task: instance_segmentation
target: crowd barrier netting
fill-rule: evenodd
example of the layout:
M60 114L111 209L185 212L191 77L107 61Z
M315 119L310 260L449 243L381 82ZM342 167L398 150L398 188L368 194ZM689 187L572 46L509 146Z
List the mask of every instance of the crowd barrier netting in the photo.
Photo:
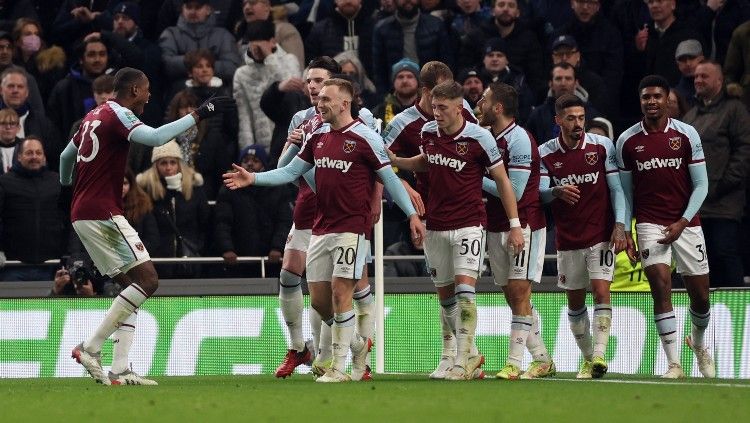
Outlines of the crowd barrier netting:
M139 311L136 334L131 355L132 369L142 374L157 376L252 374L271 374L282 358L287 347L286 331L276 296L252 296L160 297L150 298ZM102 298L0 299L0 377L62 377L83 376L82 368L70 358L70 350L91 332L101 320L112 300ZM435 294L385 294L385 370L389 373L427 373L433 370L441 352L441 337L438 316L439 306ZM607 352L611 372L630 374L660 374L666 370L666 362L653 323L652 302L649 293L613 293L613 315L611 336ZM750 291L729 290L712 292L711 324L706 337L717 363L717 376L724 378L750 378ZM533 302L541 317L543 338L559 372L577 371L582 357L569 330L565 294L560 292L534 293ZM485 370L498 370L507 354L511 312L500 293L481 293L477 295L478 312L477 345L486 358ZM683 337L690 333L687 294L677 291L673 296L678 325ZM695 358L682 341L679 348L683 367L688 375L699 375ZM112 341L106 341L104 351L104 365L108 367L112 349ZM304 332L309 339L310 331L305 307ZM527 353L524 366L532 359ZM304 366L299 370L303 373L310 371Z

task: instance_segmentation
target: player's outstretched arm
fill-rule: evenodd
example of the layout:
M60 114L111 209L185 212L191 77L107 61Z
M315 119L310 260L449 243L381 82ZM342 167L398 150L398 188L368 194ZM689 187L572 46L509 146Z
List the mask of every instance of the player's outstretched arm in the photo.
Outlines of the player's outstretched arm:
M403 170L414 172L427 172L428 168L427 167L428 163L425 154L420 154L416 156L407 158L397 156L392 152L390 150L386 149L389 158L393 166Z
M519 201L525 191L526 185L530 176L530 172L522 170L509 169L508 174L516 200ZM495 181L484 176L482 187L484 191L496 197L500 197Z
M524 241L521 229L516 200L512 185L505 170L504 166L498 165L490 169L490 174L495 182L499 196L510 222L510 233L508 241L509 245L513 250L515 255L519 253L524 249Z
M295 143L287 143L285 149L278 162L278 168L284 167L292 161L300 151L300 146ZM315 169L314 167L308 171L304 173L303 178L304 176L305 181L311 188L316 193L315 173ZM298 178L291 182L295 185L298 185Z
M268 186L275 186L289 183L298 178L314 166L297 157L295 157L287 166L266 172L256 173L252 173L235 164L232 164L234 171L223 174L224 183L229 189L233 190L251 185Z
M78 149L71 140L63 151L60 156L59 173L61 186L69 186L72 182L72 176L78 150Z
M386 189L394 200L394 201L410 219L410 226L412 234L412 239L416 246L420 246L424 239L426 232L417 212L413 206L409 196L401 181L390 166L384 166L376 171Z

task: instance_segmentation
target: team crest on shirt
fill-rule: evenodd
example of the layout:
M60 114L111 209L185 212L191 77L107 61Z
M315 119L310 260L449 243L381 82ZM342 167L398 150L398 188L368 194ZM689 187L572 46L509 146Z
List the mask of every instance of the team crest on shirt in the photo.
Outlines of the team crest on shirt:
M553 165L555 169L557 169L561 168L563 164L560 162L555 162Z
M457 142L456 145L456 152L460 155L464 155L468 153L468 142L463 141L465 142Z
M679 150L681 146L681 137L670 137L669 140L669 147L674 150Z
M343 145L343 151L346 153L351 153L355 150L356 146L356 141L350 140L345 140L344 144Z
M635 147L635 151L639 153L643 152L645 148L643 145L639 145Z
M644 249L640 251L641 258L643 259L647 259L649 256L649 249Z
M592 166L596 164L598 160L598 154L595 152L586 152L585 157L587 164L592 165Z
M142 242L138 242L135 244L135 248L140 252L143 252L145 249L144 244L143 246Z
M323 147L324 143L321 141L319 141L316 146L316 148L320 149L321 148Z

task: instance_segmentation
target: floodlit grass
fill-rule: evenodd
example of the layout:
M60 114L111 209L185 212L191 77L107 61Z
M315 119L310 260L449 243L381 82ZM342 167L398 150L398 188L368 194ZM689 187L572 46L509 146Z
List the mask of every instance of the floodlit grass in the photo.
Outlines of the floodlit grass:
M83 378L39 379L0 379L0 421L93 422L192 421L359 422L402 422L419 421L423 423L450 421L462 423L492 421L525 422L592 421L609 423L616 421L642 422L647 421L669 422L690 421L748 421L750 414L750 381L687 379L675 382L649 378L610 374L601 381L576 381L573 374L560 374L555 379L511 382L492 379L467 382L430 381L423 375L375 375L375 381L327 385L313 382L310 375L296 375L283 381L269 376L160 377L158 387L124 386L102 386Z

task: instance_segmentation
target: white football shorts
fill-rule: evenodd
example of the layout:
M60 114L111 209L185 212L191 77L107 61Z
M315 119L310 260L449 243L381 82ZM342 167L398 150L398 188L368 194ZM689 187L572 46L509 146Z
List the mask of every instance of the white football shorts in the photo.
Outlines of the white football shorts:
M679 238L670 245L659 244L658 241L664 237L663 231L667 226L649 223L637 223L636 229L642 265L644 269L652 264L664 264L671 267L673 257L676 264L677 272L686 276L695 276L708 274L709 270L703 231L701 226L686 227Z
M507 285L509 279L518 280L526 280L540 282L544 260L546 237L546 228L541 228L532 232L528 224L522 230L524 241L524 249L516 256L508 245L509 231L499 232L489 232L487 236L488 242L488 253L495 284L502 287Z
M480 273L483 263L486 239L485 230L480 226L476 226L444 231L427 231L424 247L425 256L433 283L437 287L447 286L454 283L456 275L465 275L476 279Z
M557 251L558 287L568 290L574 290L585 289L590 286L590 280L605 280L611 282L613 277L615 259L614 248L610 246L610 242L601 242L591 247L581 249L562 251Z
M284 249L285 250L296 250L301 252L306 253L309 247L311 236L311 229L297 230L293 224L288 235Z
M108 220L80 220L73 222L72 226L101 274L113 277L121 273L125 273L135 266L150 260L149 254L137 233L123 216L117 215Z
M312 235L307 256L306 269L306 278L309 283L320 282L329 282L335 277L359 280L362 276L366 260L369 254L370 243L365 238L364 234L346 233L333 233L321 235Z

